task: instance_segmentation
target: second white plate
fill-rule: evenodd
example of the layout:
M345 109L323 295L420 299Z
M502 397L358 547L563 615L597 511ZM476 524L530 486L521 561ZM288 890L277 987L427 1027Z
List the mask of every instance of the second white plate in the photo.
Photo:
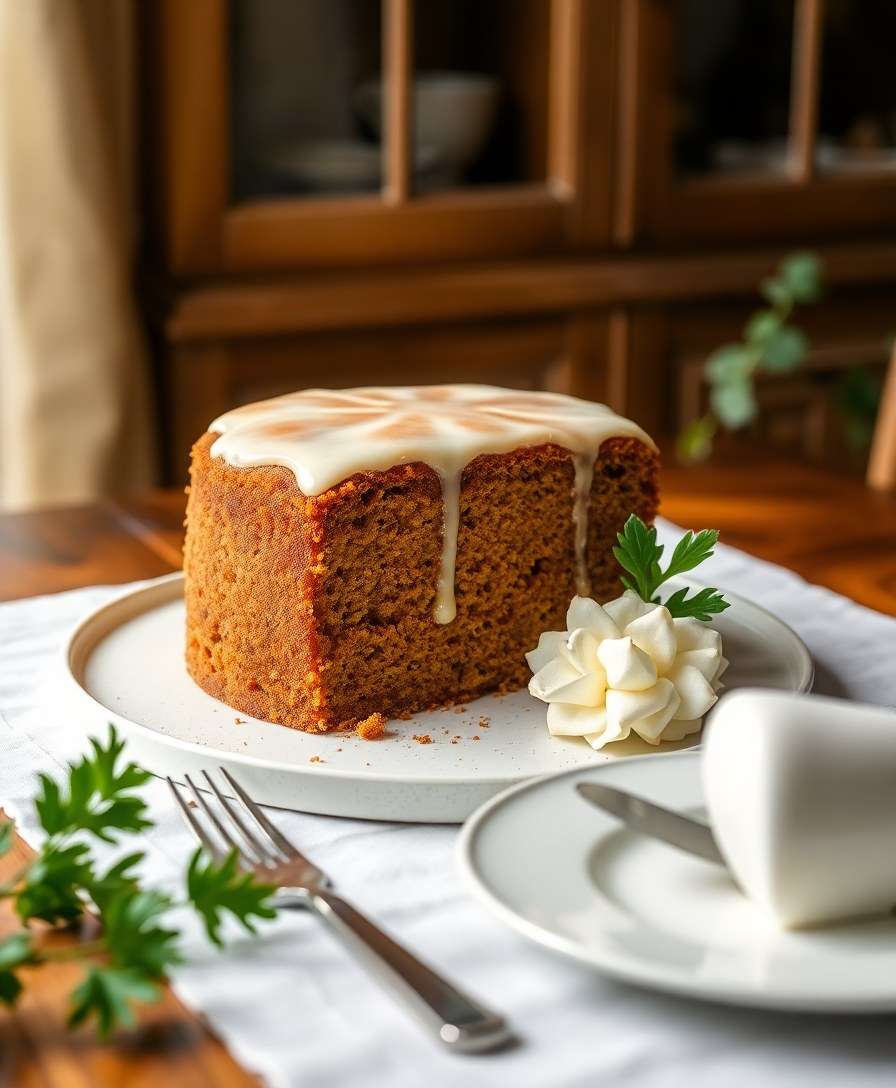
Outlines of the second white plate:
M740 893L725 869L626 829L619 821L587 804L574 789L577 781L602 781L686 813L704 817L699 752L683 752L623 761L571 772L515 787L483 807L464 827L458 843L458 862L471 890L499 919L527 937L612 976L652 988L725 1003L790 1010L864 1013L896 1010L896 916L799 932L784 932Z
M576 767L588 767L622 757L658 751L635 738L595 753L581 738L550 738L545 723L545 707L523 691L502 697L488 696L461 708L417 714L412 720L389 723L389 737L368 743L351 733L307 734L244 716L207 695L188 676L183 662L184 614L182 574L175 574L127 593L96 611L79 625L68 643L64 664L71 691L90 731L99 732L111 720L127 736L133 757L154 773L176 776L223 764L236 773L259 801L277 806L334 815L420 822L460 822L489 798L514 783ZM812 685L812 662L804 645L786 625L754 604L727 593L732 606L716 620L731 664L725 678L727 687L760 686L803 692ZM695 744L695 736L662 751Z

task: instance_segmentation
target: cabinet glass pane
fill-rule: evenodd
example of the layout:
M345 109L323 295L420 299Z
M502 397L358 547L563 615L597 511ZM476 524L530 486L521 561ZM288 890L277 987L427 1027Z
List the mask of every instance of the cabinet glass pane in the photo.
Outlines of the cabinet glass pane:
M381 79L381 3L376 0L230 0L230 74L232 191L236 200L278 196L334 196L378 190L381 184L380 139L363 118L359 89Z
M419 193L463 186L520 184L543 181L546 176L546 156L550 3L543 0L420 0L415 4L413 101L414 105L414 188Z
M675 77L672 116L675 161L679 174L783 172L786 167L794 6L792 0L676 0Z
M825 9L817 164L820 170L834 172L857 172L896 170L896 78L893 55L896 38L896 5L890 0L880 0L859 4L851 0L828 0Z

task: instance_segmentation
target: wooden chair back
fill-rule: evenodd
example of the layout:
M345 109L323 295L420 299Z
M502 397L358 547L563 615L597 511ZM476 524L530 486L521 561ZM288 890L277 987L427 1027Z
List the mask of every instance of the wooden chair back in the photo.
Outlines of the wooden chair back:
M874 489L884 491L896 491L896 345L895 343L884 386L882 399L878 414L866 478L868 486Z

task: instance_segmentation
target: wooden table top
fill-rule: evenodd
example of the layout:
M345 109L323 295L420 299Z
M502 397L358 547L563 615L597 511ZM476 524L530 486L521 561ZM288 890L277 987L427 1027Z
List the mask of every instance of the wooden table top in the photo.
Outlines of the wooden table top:
M663 478L663 515L691 528L718 527L727 543L793 569L805 577L881 611L896 615L896 496L871 493L858 480L757 453L694 468L666 467ZM141 1030L103 1047L84 1032L72 1037L64 1028L65 999L78 968L56 963L33 971L17 1014L0 1013L0 1083L21 1086L86 1086L153 1085L226 1088L258 1084L255 1078L240 1068L203 1024L168 992L163 1002L140 1015ZM159 491L140 498L0 517L0 600L161 575L180 567L184 495ZM0 882L19 865L29 851L20 840L12 854L0 860ZM0 936L16 926L7 903L0 904Z

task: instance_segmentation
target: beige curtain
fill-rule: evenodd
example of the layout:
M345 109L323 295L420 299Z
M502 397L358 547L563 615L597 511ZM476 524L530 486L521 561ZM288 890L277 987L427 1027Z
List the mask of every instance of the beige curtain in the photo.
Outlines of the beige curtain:
M131 0L0 0L0 507L10 509L87 500L101 494L146 486L152 479L151 423L146 359L132 294L134 105L133 8Z

